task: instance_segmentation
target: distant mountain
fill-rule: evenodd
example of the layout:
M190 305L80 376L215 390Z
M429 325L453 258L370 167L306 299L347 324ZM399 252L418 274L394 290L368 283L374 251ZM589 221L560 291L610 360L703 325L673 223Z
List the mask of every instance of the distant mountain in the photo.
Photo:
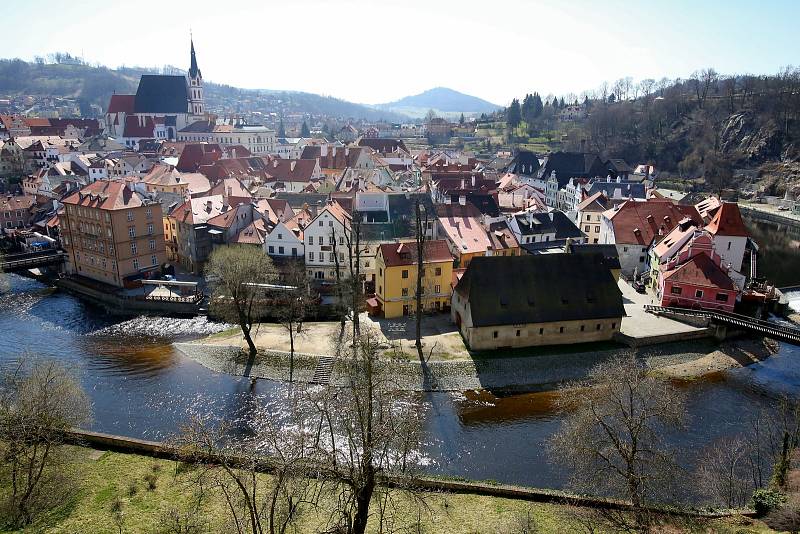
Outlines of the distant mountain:
M30 63L17 59L0 59L0 96L28 95L69 98L86 105L81 106L87 116L93 113L91 109L105 111L112 93L131 94L136 92L139 78L142 74L184 74L183 70L173 67L158 69L135 67L122 67L117 69L78 63L63 64L51 63ZM288 114L310 114L316 117L324 116L336 118L357 120L402 122L410 120L408 116L389 110L383 110L330 97L295 91L247 90L210 82L206 82L205 96L208 109L212 112L222 114L251 112L276 113L281 116Z
M427 112L432 109L438 114L449 116L461 114L476 114L493 112L502 107L477 97L469 95L444 87L437 87L416 95L408 96L396 101L375 106L377 108L405 114L414 117L424 117Z

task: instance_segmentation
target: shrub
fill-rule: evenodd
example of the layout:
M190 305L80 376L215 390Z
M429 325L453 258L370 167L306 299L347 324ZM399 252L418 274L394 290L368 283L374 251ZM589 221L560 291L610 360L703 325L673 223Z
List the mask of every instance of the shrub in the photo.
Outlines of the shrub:
M148 473L148 474L144 476L144 480L147 484L147 488L150 492L151 491L155 490L157 486L157 476L153 473Z
M754 509L757 517L764 517L772 511L778 508L785 502L786 498L781 492L770 489L758 489L753 494L752 500Z

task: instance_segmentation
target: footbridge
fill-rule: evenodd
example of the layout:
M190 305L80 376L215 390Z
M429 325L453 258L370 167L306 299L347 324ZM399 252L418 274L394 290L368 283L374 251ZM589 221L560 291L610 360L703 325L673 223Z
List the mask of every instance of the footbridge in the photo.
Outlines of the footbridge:
M66 256L65 252L53 249L40 251L5 255L0 256L0 269L4 272L17 272L35 268L60 265L64 263Z
M645 305L645 311L655 314L677 319L681 317L707 318L711 322L740 329L794 344L800 345L800 328L786 326L763 320L743 315L715 310L707 310L649 305Z

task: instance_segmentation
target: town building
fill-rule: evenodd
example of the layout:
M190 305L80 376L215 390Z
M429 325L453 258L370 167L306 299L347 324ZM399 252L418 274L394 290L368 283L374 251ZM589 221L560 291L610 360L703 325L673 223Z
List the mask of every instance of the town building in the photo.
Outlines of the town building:
M607 210L608 204L604 191L599 191L584 199L576 208L576 219L578 226L586 236L587 243L594 244L599 243L602 215L602 213Z
M7 229L16 228L26 228L30 226L31 221L36 203L36 196L24 195L12 196L11 194L0 198L0 226Z
M91 183L63 200L66 209L60 217L62 241L68 256L68 272L120 287L158 271L166 258L161 205L125 182L104 180Z
M415 313L416 309L417 271L417 242L382 243L378 248L376 259L375 297L367 301L370 313L388 318L402 317ZM453 264L453 258L447 244L443 239L424 242L423 263L422 312L447 310L450 304Z
M548 212L539 212L529 211L511 216L507 218L508 224L511 229L521 248L530 253L538 253L553 249L562 249L569 238L575 243L584 243L586 238L577 226L562 212L556 210Z
M343 278L349 275L349 263L350 251L349 247L352 217L337 202L329 201L306 226L303 233L305 240L305 264L309 278L319 281L331 282L337 280L337 265L339 276Z
M451 316L470 350L486 350L560 344L569 344L611 340L618 331L625 313L621 293L601 254L548 254L544 255L500 256L475 258L455 286L452 297Z

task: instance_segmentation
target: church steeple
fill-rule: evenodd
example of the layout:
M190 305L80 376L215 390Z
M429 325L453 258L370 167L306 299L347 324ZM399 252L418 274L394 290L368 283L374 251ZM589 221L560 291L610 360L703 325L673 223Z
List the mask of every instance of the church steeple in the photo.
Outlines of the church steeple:
M190 68L188 72L189 92L189 113L197 117L204 115L205 111L203 92L203 82L201 72L197 65L196 56L192 38L190 35L190 51L191 59Z
M193 43L193 40L190 36L190 55L191 57L189 73L190 78L202 78L202 75L197 65L196 55Z

